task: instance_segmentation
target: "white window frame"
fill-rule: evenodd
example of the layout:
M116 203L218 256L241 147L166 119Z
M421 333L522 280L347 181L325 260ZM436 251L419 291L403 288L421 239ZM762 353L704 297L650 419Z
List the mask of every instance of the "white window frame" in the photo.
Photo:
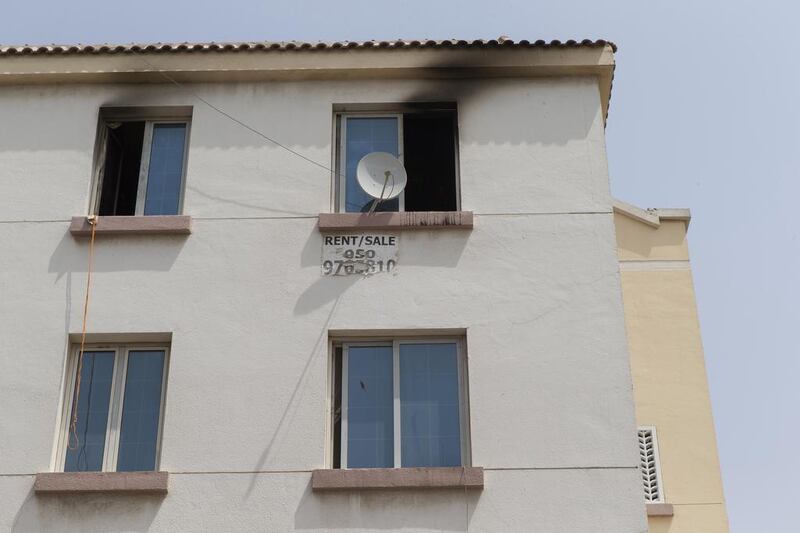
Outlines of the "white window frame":
M653 452L656 470L656 481L658 488L658 498L654 500L649 500L645 499L646 503L665 503L665 494L662 474L657 432L655 426L637 426L637 445L639 438L639 433L643 431L650 431L652 435L653 448ZM640 458L640 470L641 468L641 456Z
M347 406L348 394L348 351L350 347L357 346L373 347L392 346L393 362L393 387L394 463L393 468L402 468L402 460L400 378L400 344L455 344L457 350L459 420L460 428L461 460L462 466L471 466L471 457L466 360L465 344L463 338L438 338L398 338L391 340L361 341L349 342L345 341L340 344L342 351L341 392L340 469L347 469L348 410Z
M96 163L95 181L96 185L93 190L92 213L97 214L100 207L105 169L106 152L108 145L108 124L114 122L144 122L145 126L142 144L135 210L135 216L144 216L147 186L154 124L185 124L186 130L184 141L180 191L177 215L183 214L183 206L188 162L189 142L191 127L191 119L186 117L172 119L168 118L150 119L143 116L139 118L127 117L123 120L115 120L111 118L101 118L100 144L99 157Z
M338 212L342 213L346 213L346 153L347 131L347 118L396 118L398 126L398 159L404 163L403 128L403 113L386 113L348 112L346 113L337 113L339 128L338 162L337 166L338 178L336 182L338 186ZM405 211L405 192L403 191L399 196L399 202L398 211Z
M135 344L93 344L84 346L84 352L114 352L114 365L109 402L109 413L106 428L106 438L101 472L115 472L117 468L119 437L121 427L129 352L134 351L152 351L163 350L165 354L162 375L160 406L156 446L155 471L159 471L166 391L170 352L170 346L162 344L137 343ZM70 427L80 351L80 346L73 346L67 366L66 383L55 469L58 473L64 471L70 435Z

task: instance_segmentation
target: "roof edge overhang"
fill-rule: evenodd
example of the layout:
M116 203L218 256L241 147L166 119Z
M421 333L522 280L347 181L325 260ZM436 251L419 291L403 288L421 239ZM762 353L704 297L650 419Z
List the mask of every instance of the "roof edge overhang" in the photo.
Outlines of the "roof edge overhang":
M685 222L687 230L691 219L691 213L689 209L685 208L657 208L643 209L628 203L615 199L613 201L613 209L614 213L621 214L639 222L643 223L654 228L660 227L662 221L676 220Z
M604 118L607 116L615 65L613 44L600 41L569 46L542 45L452 46L425 46L402 48L378 47L345 47L236 50L222 49L214 51L163 50L132 47L117 52L29 53L7 53L10 48L0 48L0 85L107 83L169 83L169 78L181 82L215 82L281 80L402 79L442 79L556 77L593 77L597 80Z

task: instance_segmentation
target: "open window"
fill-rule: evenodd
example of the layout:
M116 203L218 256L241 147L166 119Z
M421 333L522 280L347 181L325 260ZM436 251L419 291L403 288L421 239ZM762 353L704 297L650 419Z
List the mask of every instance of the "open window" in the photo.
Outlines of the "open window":
M62 421L56 470L68 472L108 471L113 472L158 470L169 352L169 346L161 345L138 344L134 345L97 345L86 347L81 358L80 347L74 346L70 355L66 384L67 395Z
M101 108L98 141L99 148L96 169L96 179L97 187L94 194L94 212L100 216L175 215L181 214L191 113L191 109L181 108L171 108L162 110L129 108Z
M457 120L455 106L451 104L424 105L395 107L399 112L345 111L336 114L337 138L337 208L339 212L367 212L374 200L362 190L356 179L356 170L359 160L369 153L378 151L391 153L402 161L408 173L408 183L403 193L397 198L380 203L376 211L455 211L459 209L459 191L457 169Z
M334 345L333 361L332 436L332 468L373 468L450 467L469 466L468 421L465 364L461 339L402 339L396 340L338 343Z

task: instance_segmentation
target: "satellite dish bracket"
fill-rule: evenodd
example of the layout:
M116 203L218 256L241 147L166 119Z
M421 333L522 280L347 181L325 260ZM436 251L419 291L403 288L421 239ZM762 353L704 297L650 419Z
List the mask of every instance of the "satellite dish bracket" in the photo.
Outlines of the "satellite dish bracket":
M384 201L383 195L384 195L389 178L391 175L391 171L387 169L384 173L385 177L384 184L379 198L375 198L368 212L368 216L372 215L376 209L378 205Z

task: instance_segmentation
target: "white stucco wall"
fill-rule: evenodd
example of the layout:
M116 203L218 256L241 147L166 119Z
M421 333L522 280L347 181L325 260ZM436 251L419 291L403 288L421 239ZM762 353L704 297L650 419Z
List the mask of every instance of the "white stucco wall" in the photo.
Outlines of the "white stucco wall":
M170 85L0 87L0 129L0 363L0 531L245 531L328 530L637 532L647 530L634 445L635 426L599 96L593 79L545 80L306 82L194 85L207 99L316 161L330 163L333 103L458 99L462 209L476 212L474 231L440 230L401 234L397 273L366 278L321 278L316 213L331 211L331 174L263 141ZM87 213L98 107L113 105L194 105L184 210L194 218L191 236L103 238L97 242L89 328L91 332L173 332L160 469L172 473L167 497L36 497L31 491L34 473L52 469L68 335L80 331L88 246L67 233L68 217ZM486 468L486 489L479 493L451 491L326 495L310 493L310 470L325 466L329 329L467 328L472 464Z

